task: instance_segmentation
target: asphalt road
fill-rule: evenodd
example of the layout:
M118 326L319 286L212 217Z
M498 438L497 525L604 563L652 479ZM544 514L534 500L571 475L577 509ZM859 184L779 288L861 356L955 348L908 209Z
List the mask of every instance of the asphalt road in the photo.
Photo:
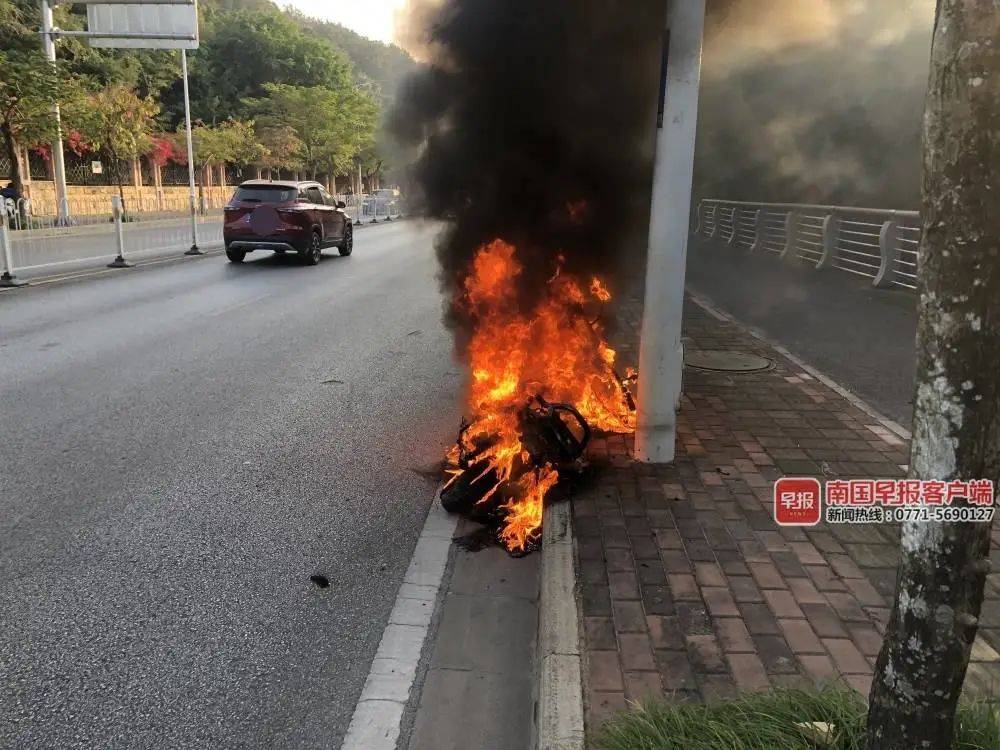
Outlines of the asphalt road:
M909 291L872 289L870 280L836 270L818 271L802 263L785 263L773 255L750 255L746 250L701 237L690 238L686 285L744 324L754 327L811 365L855 393L884 414L908 428L911 420L915 369L916 295Z
M336 748L345 731L434 489L420 471L440 458L459 421L460 374L440 319L442 302L434 279L433 228L404 222L359 231L352 258L329 254L317 268L266 255L238 267L217 256L127 271L122 274L0 293L0 748ZM329 576L329 589L309 582L314 572Z

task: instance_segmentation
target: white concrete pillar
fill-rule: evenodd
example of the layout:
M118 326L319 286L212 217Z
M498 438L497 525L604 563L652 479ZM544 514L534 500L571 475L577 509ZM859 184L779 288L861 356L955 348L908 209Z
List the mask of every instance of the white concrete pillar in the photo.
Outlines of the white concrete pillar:
M676 411L679 403L683 362L681 335L687 245L689 228L705 5L705 0L671 0L668 4L665 38L662 117L658 118L644 311L640 349L637 420L635 451L637 460L650 463L669 463L675 458Z

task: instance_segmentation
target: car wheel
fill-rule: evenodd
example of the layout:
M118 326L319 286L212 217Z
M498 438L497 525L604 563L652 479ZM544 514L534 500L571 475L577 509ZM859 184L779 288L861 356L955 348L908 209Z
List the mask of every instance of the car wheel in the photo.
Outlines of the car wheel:
M340 256L350 256L353 249L353 230L352 226L347 226L345 230L345 235L341 245L338 248Z
M226 248L226 255L230 262L237 263L241 263L244 261L246 254L245 250Z
M312 232L309 246L302 253L303 258L307 265L316 265L320 262L322 255L322 239L319 232Z

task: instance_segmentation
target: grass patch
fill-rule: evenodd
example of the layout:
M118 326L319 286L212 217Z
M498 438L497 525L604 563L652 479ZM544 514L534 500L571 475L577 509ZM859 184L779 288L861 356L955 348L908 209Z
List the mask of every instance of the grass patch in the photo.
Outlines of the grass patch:
M854 691L831 687L819 691L781 690L763 693L750 693L733 700L704 705L689 703L650 703L613 717L597 733L595 747L604 750L808 750L821 747L837 750L865 750L866 699ZM1000 746L1000 712L996 705L979 703L960 706L953 750L997 750ZM825 722L836 726L834 742L819 745L796 725L804 722Z

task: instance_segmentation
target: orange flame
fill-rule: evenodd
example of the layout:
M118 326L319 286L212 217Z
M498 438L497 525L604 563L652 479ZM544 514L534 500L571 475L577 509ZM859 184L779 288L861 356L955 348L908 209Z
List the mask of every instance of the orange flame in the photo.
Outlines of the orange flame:
M510 479L503 496L510 497L502 506L506 514L499 538L513 552L525 551L540 533L544 497L559 479L558 469L548 464L524 471L531 459L521 440L518 413L532 396L541 396L549 401L573 404L594 429L622 433L634 431L634 414L628 406L625 391L614 371L616 353L605 342L601 325L596 321L595 308L610 301L612 295L596 276L587 287L559 268L548 281L547 293L530 312L518 309L517 280L524 270L512 245L498 239L479 248L472 262L460 303L476 324L468 349L470 372L469 406L474 418L462 438L463 448L487 445L477 457L488 462L483 475L495 470L497 481L483 500L490 499ZM448 456L455 466L457 447ZM453 471L452 481L463 473Z
M610 293L598 277L594 277L591 282L590 290L594 297L602 302L606 302L610 301L612 297Z

